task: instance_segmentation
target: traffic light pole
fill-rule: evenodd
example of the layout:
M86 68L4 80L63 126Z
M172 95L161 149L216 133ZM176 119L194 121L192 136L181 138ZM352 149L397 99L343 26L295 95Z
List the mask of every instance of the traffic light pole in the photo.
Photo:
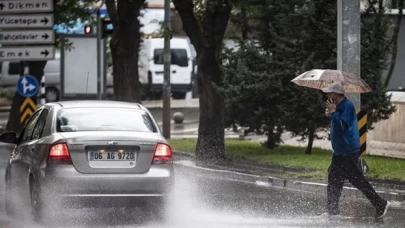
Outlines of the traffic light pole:
M164 72L163 95L163 113L162 117L163 127L163 135L166 139L170 139L171 130L170 109L171 86L170 77L171 53L170 45L171 33L171 21L170 0L165 0L164 3Z
M101 48L102 32L102 28L100 12L100 8L98 8L97 11L97 30L96 28L97 34L97 98L98 100L102 100L102 94L101 89L102 91L101 84L102 77L101 74Z

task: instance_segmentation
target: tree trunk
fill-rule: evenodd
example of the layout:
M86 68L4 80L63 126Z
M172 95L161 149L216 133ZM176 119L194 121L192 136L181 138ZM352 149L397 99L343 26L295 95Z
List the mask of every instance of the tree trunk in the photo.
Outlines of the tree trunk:
M309 154L308 155L312 153L313 144L315 137L315 130L314 128L310 128L309 131L308 142L307 147L305 153L305 154Z
M13 98L12 104L10 110L8 121L6 126L6 130L9 131L19 132L21 131L24 124L20 122L20 118L21 116L20 112L20 108L23 103L25 99L26 98L22 96L16 91ZM46 61L28 61L30 62L26 62L28 67L29 67L29 74L35 77L38 81L38 87L39 85L40 84L43 74L44 76L44 68L46 64ZM21 76L24 72L25 63L21 62L20 72ZM37 103L37 94L32 97L31 97L34 103ZM38 92L40 92L40 89L38 88ZM36 110L31 110L34 111Z
M274 132L275 126L273 125L269 126L268 125L268 130L269 129L267 133L267 140L264 145L265 147L269 149L273 149L277 147L278 145L276 140L278 137L278 132L276 135Z
M198 138L196 148L196 158L200 161L211 161L216 159L225 158L224 127L224 98L219 89L222 85L222 74L220 68L221 61L220 56L222 48L223 37L229 20L230 13L232 8L232 1L214 0L207 0L206 2L202 22L198 22L194 13L194 8L193 1L185 0L172 0L182 20L184 30L190 39L196 50L198 67L197 78L199 97L199 104L200 112Z
M114 29L110 43L113 66L113 76L114 100L133 102L141 102L141 85L139 81L138 66L138 57L141 38L139 17L141 8L144 4L144 0L135 1L131 0L123 0L117 1L117 7L115 7L115 0L107 0L106 3L108 11L113 23Z
M274 134L273 132L269 132L267 136L267 139L265 143L265 147L269 149L274 149L277 145L274 140Z
M221 158L225 158L224 133L224 100L223 96L213 82L222 80L219 65L216 59L218 48L213 47L201 48L198 60L198 72L197 79L199 94L199 105L200 109L198 137L196 149L196 157L202 161Z

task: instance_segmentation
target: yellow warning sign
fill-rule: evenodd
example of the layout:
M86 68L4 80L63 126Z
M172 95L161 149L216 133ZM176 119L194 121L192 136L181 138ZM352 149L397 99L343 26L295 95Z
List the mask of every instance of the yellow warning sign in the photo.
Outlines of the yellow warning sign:
M29 97L26 97L23 102L20 108L20 122L24 125L29 118L30 118L37 108L37 106L35 102Z
M360 146L361 144L360 153L362 155L366 154L367 138L367 112L365 111L358 111L357 114L358 124L360 140Z

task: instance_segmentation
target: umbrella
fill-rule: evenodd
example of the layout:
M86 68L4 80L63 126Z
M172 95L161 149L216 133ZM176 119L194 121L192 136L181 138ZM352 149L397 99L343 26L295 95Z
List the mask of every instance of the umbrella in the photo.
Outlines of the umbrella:
M345 92L360 93L366 93L372 91L370 87L365 81L351 73L345 72L339 70L319 69L314 69L303 73L292 80L297 85L311 88L320 89L328 87L331 84L335 82L341 82L344 88Z

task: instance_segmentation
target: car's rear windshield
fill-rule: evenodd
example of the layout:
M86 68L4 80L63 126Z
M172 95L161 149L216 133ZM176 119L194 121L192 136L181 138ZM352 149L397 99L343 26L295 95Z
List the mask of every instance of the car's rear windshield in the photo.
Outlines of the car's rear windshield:
M122 131L145 132L157 132L157 129L154 123L148 114L144 110L116 108L66 108L59 111L57 115L57 131L62 132L100 131Z

